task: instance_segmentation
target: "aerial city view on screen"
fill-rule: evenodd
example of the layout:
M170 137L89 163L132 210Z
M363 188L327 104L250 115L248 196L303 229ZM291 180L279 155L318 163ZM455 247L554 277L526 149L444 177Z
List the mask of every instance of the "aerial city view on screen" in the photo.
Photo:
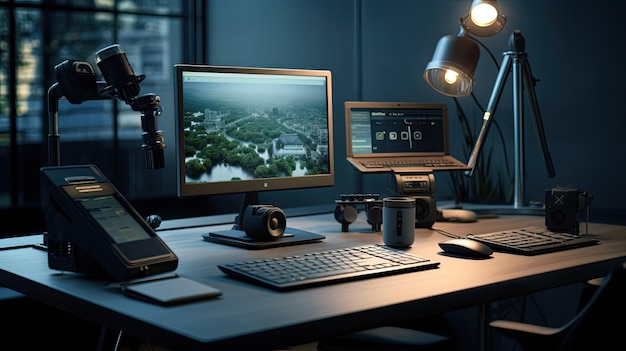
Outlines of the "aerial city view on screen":
M186 182L208 182L322 174L329 173L326 87L322 84L299 84L295 82L287 84L281 79L282 85L266 79L262 82L223 83L216 80L185 81L183 97L184 115L184 137Z

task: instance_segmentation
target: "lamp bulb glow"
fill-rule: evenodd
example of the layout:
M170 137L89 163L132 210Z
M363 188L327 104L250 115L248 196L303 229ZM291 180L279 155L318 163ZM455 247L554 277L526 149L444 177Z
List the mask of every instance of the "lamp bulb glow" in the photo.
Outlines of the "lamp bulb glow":
M482 3L472 8L470 14L471 19L473 23L480 27L486 27L492 25L497 20L498 12L495 7L490 4Z
M458 73L452 70L446 70L446 74L445 72L444 77L445 82L449 84L455 84L459 75Z

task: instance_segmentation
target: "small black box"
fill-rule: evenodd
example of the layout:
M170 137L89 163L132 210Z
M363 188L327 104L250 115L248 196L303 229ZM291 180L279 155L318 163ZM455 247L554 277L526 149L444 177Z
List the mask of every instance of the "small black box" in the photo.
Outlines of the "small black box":
M587 199L588 199L587 193L574 188L564 187L558 187L546 190L545 224L548 230L559 232L564 232L572 234L579 234L580 213L583 208L588 205Z

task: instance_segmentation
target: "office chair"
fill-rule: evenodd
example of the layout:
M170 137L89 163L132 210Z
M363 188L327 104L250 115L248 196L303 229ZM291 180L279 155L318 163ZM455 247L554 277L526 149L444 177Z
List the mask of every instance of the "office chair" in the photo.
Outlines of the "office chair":
M559 327L550 327L518 322L502 320L495 320L490 322L490 326L499 333L514 340L527 351L554 350L588 350L595 349L600 350L613 348L617 345L624 344L624 338L623 333L626 328L626 322L623 318L626 314L626 270L624 266L622 268L616 269L603 278L601 284L585 304L573 318L565 324Z

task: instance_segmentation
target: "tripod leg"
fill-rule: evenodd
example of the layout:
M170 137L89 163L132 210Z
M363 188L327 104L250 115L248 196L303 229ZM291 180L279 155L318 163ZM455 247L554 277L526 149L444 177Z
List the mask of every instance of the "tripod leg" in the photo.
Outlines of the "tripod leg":
M520 208L524 205L525 187L525 170L524 141L523 84L522 73L523 67L521 62L523 54L516 51L513 62L513 108L514 130L514 156L515 160L514 177L514 198L513 202L514 208Z
M466 175L472 176L484 141L488 133L491 124L491 120L493 117L497 106L511 66L511 59L510 52L506 52L498 73L494 87L486 110L483 116L483 123L468 162L470 170L466 171Z
M524 81L533 119L535 126L536 132L542 151L544 160L549 178L556 177L555 169L550 154L543 126L542 120L536 95L534 87L535 87L535 80L532 74L529 63L526 57L523 57L522 68L523 66Z

